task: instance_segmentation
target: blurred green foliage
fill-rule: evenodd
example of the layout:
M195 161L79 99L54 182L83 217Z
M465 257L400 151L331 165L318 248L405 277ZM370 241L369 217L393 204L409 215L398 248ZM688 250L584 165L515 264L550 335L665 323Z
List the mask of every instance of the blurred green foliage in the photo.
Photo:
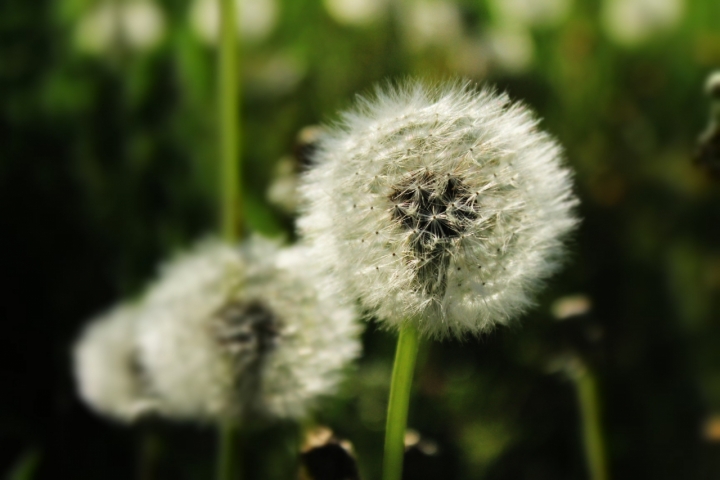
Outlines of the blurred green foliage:
M565 270L542 297L537 309L514 327L466 341L423 344L409 424L438 447L421 471L408 469L408 478L505 479L577 479L586 477L575 392L563 370L568 358L581 357L599 377L612 478L720 479L720 187L691 165L696 139L707 122L708 104L701 87L707 74L720 66L720 3L715 0L486 0L276 0L274 14L256 17L247 28L271 25L242 43L244 192L248 223L263 234L293 238L292 217L265 198L278 159L291 153L296 133L306 125L329 122L361 92L386 79L467 77L492 84L536 108L544 127L559 138L575 171L583 221ZM152 0L153 14L87 28L101 0L4 0L0 5L0 210L5 294L0 407L0 445L9 478L31 478L116 479L207 479L212 469L214 433L206 428L160 424L124 429L92 415L75 397L68 351L83 321L120 299L138 294L164 256L217 228L215 48L197 33L188 0ZM325 402L316 419L354 443L364 479L378 478L394 337L370 325L365 335L366 352L339 397ZM245 464L253 479L291 478L298 431L294 425L277 425L265 432L247 432ZM589 313L562 321L554 320L549 306L560 297L581 292L593 302ZM118 9L132 0L112 0Z

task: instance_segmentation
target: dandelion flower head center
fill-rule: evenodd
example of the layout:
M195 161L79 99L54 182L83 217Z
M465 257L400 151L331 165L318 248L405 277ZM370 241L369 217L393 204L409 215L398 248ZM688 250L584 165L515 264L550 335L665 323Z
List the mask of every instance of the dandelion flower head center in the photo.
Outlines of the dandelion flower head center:
M277 346L280 326L277 318L271 310L259 302L251 302L249 303L233 303L226 306L216 315L216 321L213 325L216 340L231 356L238 370L245 370L251 365L258 362Z
M319 397L333 393L343 376L345 366L358 355L360 348L357 314L351 303L332 285L322 285L323 278L314 266L308 248L303 246L283 247L277 242L255 235L236 246L213 238L203 241L165 266L159 279L149 290L143 302L141 316L133 330L141 364L151 382L153 398L157 398L157 409L160 414L174 419L204 421L286 418L298 419L305 416Z
M459 177L448 174L440 174L424 169L407 175L394 188L389 200L393 204L392 213L393 219L410 232L409 244L413 257L419 261L417 276L417 282L426 293L442 293L446 282L446 272L449 261L449 253L455 243L469 228L472 222L478 218L476 202L476 197Z

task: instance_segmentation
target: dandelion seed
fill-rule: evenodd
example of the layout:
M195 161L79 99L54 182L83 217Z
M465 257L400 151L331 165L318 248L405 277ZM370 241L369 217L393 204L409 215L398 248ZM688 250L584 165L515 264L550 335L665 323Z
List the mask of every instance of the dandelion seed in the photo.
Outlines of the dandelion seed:
M138 338L140 359L161 402L161 413L172 418L198 420L214 420L256 415L285 418L297 418L303 416L319 396L332 393L340 379L340 371L359 354L358 330L353 309L341 301L342 296L315 276L306 248L300 247L281 249L273 242L256 238L235 249L215 241L207 241L169 265L148 295Z
M378 89L374 98L362 98L357 108L342 115L342 122L321 139L315 158L315 167L305 175L301 189L307 207L299 221L300 229L314 246L316 260L334 274L340 284L388 327L397 328L410 318L425 335L442 337L481 332L515 318L533 303L533 293L561 262L564 236L576 225L570 171L561 165L562 150L552 137L537 128L538 120L523 105L511 103L506 95L486 89L476 91L464 82L432 87L411 83L397 88ZM396 251L400 260L384 266L379 275L357 266L378 264ZM355 242L374 231L384 231L383 242ZM362 212L352 208L356 203L370 206Z
M138 311L136 306L123 305L98 318L87 326L74 348L74 368L80 396L92 408L99 413L123 422L129 423L154 411L156 406L143 371L138 361L135 346L135 331Z

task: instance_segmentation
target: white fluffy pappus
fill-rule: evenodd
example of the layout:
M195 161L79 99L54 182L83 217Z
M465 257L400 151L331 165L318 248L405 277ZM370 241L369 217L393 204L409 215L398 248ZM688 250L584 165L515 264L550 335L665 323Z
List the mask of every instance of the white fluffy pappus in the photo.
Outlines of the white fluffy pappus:
M137 306L121 305L91 322L85 329L74 347L74 371L80 396L91 408L101 414L126 423L130 423L155 410L156 405L147 387L147 383L137 360L135 345L135 328L138 317Z
M214 240L206 241L169 264L147 296L143 319L138 332L140 359L158 397L161 414L176 419L208 421L257 415L278 418L301 418L319 397L333 393L342 377L342 371L360 353L359 328L354 310L331 291L323 288L320 280L313 273L304 249L299 247L281 249L276 243L254 237L237 249Z
M476 90L467 83L453 82L436 86L412 82L396 87L378 88L373 98L360 98L356 108L344 113L340 122L319 141L314 165L303 179L301 189L305 207L298 226L314 250L315 261L333 275L349 295L355 297L387 327L395 328L412 321L423 334L440 338L481 332L514 319L533 303L533 294L558 266L564 253L564 237L577 223L570 171L561 165L562 149L554 139L538 128L538 120L526 107L488 89Z

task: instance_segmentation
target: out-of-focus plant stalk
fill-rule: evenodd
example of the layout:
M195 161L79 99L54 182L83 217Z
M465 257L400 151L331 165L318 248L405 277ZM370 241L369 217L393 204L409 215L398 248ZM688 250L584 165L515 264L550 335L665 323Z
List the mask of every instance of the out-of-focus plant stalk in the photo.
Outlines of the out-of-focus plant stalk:
M234 0L220 0L220 32L218 74L219 149L220 157L220 212L222 236L229 243L235 243L242 235L241 174L240 154L241 148L240 99L240 82L238 74L238 45L236 4ZM235 480L239 478L237 438L237 427L234 422L227 421L219 426L219 443L217 473L217 480Z
M139 480L154 480L157 475L158 460L160 459L162 447L161 438L153 430L148 428L141 431L139 451L138 468L136 478Z
M418 331L412 324L407 324L401 328L398 340L391 382L386 425L383 471L383 480L400 480L402 476L404 453L404 439L407 421L411 389L415 365L418 353L419 337Z
M237 427L232 421L227 421L219 426L219 445L217 471L217 480L237 480L239 478L239 467L238 434Z
M604 438L601 424L600 405L596 378L586 365L577 358L577 363L570 368L570 376L574 382L577 392L578 405L583 433L583 440L590 478L594 480L609 480L606 458Z
M220 208L223 238L232 244L241 236L242 220L241 189L242 178L240 161L241 139L240 106L239 102L240 90L240 81L238 77L238 39L236 21L235 0L220 0L220 39L218 79L219 77L218 93L220 157L221 204Z

